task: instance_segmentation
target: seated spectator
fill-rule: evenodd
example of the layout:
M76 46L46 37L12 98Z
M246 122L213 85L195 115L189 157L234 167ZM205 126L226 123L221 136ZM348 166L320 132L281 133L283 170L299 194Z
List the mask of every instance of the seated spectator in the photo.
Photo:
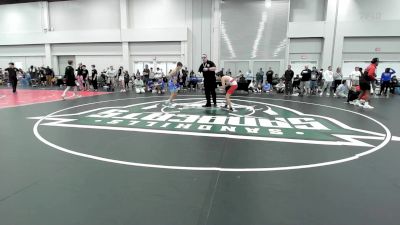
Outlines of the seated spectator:
M262 91L267 92L265 93L269 93L271 90L271 84L267 82L263 85Z
M349 89L347 85L346 86L346 82L345 80L336 88L336 92L335 93L337 97L341 97L344 98L348 97Z
M154 77L153 87L155 91L159 94L161 94L165 92L164 87L165 85L164 84L163 75L159 69L160 68L157 68L158 72L157 71Z
M280 79L279 83L275 86L276 91L278 92L276 93L284 93L285 87L285 85L283 79Z
M192 70L189 75L189 87L192 91L193 88L193 90L197 88L198 79L196 75L193 70Z
M145 93L144 83L142 77L140 76L139 75L135 81L134 80L135 90L137 94Z
M273 87L277 85L278 84L280 80L278 74L275 74L272 80L272 85Z
M148 83L143 85L145 85L145 87L146 92L153 92L155 89L154 83L151 79L146 82Z
M248 86L248 91L257 92L256 90L257 90L255 83L252 81L250 81L250 84ZM249 81L248 79L247 82Z

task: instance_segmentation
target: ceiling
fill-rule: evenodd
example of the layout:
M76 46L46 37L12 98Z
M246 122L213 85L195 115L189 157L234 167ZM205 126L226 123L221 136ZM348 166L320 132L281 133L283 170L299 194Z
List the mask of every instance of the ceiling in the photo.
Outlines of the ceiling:
M5 4L15 4L20 3L35 2L44 1L42 0L0 0L0 5ZM46 0L49 2L62 1L66 1L64 0Z

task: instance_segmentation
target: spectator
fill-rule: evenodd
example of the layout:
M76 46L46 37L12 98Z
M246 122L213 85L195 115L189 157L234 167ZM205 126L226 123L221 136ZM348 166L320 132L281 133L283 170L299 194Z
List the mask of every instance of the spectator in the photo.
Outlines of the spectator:
M124 70L123 72L123 67L120 67L119 73L120 72L122 73L118 75L118 78L119 84L121 88L120 92L126 92L125 79Z
M246 79L248 83L252 82L254 79L254 77L251 71L252 70L248 70L248 72L246 74Z
M274 72L270 66L269 69L266 74L266 79L268 83L272 85L272 83Z
M198 80L194 71L192 69L189 75L189 88L195 90L197 87Z
M311 94L315 95L316 93L317 95L318 87L317 83L318 77L318 71L316 67L315 66L312 68L311 75L310 84L310 88Z
M304 94L309 95L310 93L310 87L311 71L308 66L305 66L305 68L301 73L300 91L300 96L303 96Z
M292 95L293 93L292 84L292 80L294 76L294 73L292 69L291 70L291 65L288 65L288 69L286 70L284 75L285 85L285 96L290 95L288 94Z
M321 97L325 91L327 91L326 95L329 96L331 91L332 85L334 78L333 80L333 75L334 75L332 70L332 66L330 66L329 65L328 70L324 71L323 78L324 84L320 94Z
M334 74L334 79L333 88L334 96L336 96L336 90L338 86L342 83L343 77L341 70L341 69L339 66L336 70L336 72Z
M109 66L111 67L107 70L106 74L107 80L107 84L108 84L110 89L112 90L110 91L114 91L115 87L115 79L117 75L117 71L112 67L114 66Z
M98 76L97 78L98 74L97 69L96 70L95 65L92 65L92 72L91 81L93 88L95 92L98 91Z
M89 71L87 70L86 65L82 65L81 70L81 82L83 86L82 87L84 91L89 91L89 83L88 79Z
M238 82L241 83L247 83L246 79L244 75L241 71L240 69L239 71L238 78Z
M261 89L263 84L264 76L264 72L261 67L258 73L257 71L256 78L256 84L258 89Z
M138 79L136 78L139 77L141 76L139 69L137 69L137 71L134 77L134 80Z
M147 88L147 84L150 79L150 71L148 65L146 64L144 69L143 72L143 81L146 88L146 91L148 91Z
M36 83L38 79L38 77L37 68L32 65L31 65L29 69L28 68L28 72L30 75L31 79L35 81ZM32 85L32 82L31 83Z
M187 67L186 66L183 70L182 68L182 74L180 83L183 88L186 88L186 84L188 73ZM221 71L222 71L223 74L223 67Z
M298 90L299 92L300 88L301 79L299 74L297 74L294 78L293 80L292 87L293 91L295 88L297 92Z
M44 67L41 67L39 71L40 81L42 86L46 86L46 80L47 82L46 78L47 80L46 76L46 72Z
M390 93L395 94L396 92L396 88L399 88L399 83L397 78L395 77L397 76L393 76L391 79L390 92Z
M277 74L275 74L272 81L272 85L274 86L278 84L280 80L279 75Z
M285 85L283 79L280 79L279 83L275 86L275 88L278 94L279 93L284 93L285 89Z
M359 67L355 67L355 70L351 72L349 79L350 77L351 85L354 86L358 86L359 84L359 80L361 76L362 72L361 74L360 69Z
M348 97L349 89L347 85L346 86L346 81L342 81L342 82L336 89L335 96L341 97L344 98Z
M53 79L52 72L49 66L48 66L43 70L45 70L46 80L47 83L45 83L49 86L53 86L52 79Z
M123 75L124 79L124 88L125 90L129 90L129 86L130 78L129 72L125 70L124 73L124 77Z
M391 82L392 75L396 73L394 70L390 68L386 68L384 73L382 73L381 78L381 86L379 95L381 95L383 91L385 96L386 94L387 96L387 90L389 89Z
M240 69L237 76L237 77L241 78L239 77L244 77L244 75ZM245 78L244 78L245 80L247 79Z
M317 90L318 88L317 94L321 89L322 91L322 88L324 84L323 78L323 74L324 70L321 68L318 73L317 84L318 85Z
M137 76L137 77L134 82L135 86L135 90L137 94L145 93L144 83L141 76Z

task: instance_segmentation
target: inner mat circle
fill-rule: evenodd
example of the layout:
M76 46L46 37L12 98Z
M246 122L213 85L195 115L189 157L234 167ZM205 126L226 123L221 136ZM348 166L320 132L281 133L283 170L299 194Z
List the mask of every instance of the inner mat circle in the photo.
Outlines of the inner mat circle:
M346 162L374 152L385 146L391 138L389 129L374 119L359 113L330 106L266 98L254 100L240 98L233 100L235 112L231 112L217 108L202 108L203 99L192 96L181 96L173 107L167 107L156 97L120 99L79 105L54 112L40 119L34 126L34 134L43 143L63 152L83 157L106 162L134 166L179 170L236 171L268 171L302 169L324 166ZM191 123L180 122L186 119ZM116 115L110 117L111 112Z

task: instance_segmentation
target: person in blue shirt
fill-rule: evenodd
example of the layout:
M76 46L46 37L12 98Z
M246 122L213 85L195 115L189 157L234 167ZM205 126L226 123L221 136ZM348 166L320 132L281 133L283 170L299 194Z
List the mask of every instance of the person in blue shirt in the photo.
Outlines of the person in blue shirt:
M387 95L387 91L390 86L391 80L392 75L396 73L393 69L389 68L386 68L384 73L382 73L381 77L381 81L380 96L384 91L384 95Z

